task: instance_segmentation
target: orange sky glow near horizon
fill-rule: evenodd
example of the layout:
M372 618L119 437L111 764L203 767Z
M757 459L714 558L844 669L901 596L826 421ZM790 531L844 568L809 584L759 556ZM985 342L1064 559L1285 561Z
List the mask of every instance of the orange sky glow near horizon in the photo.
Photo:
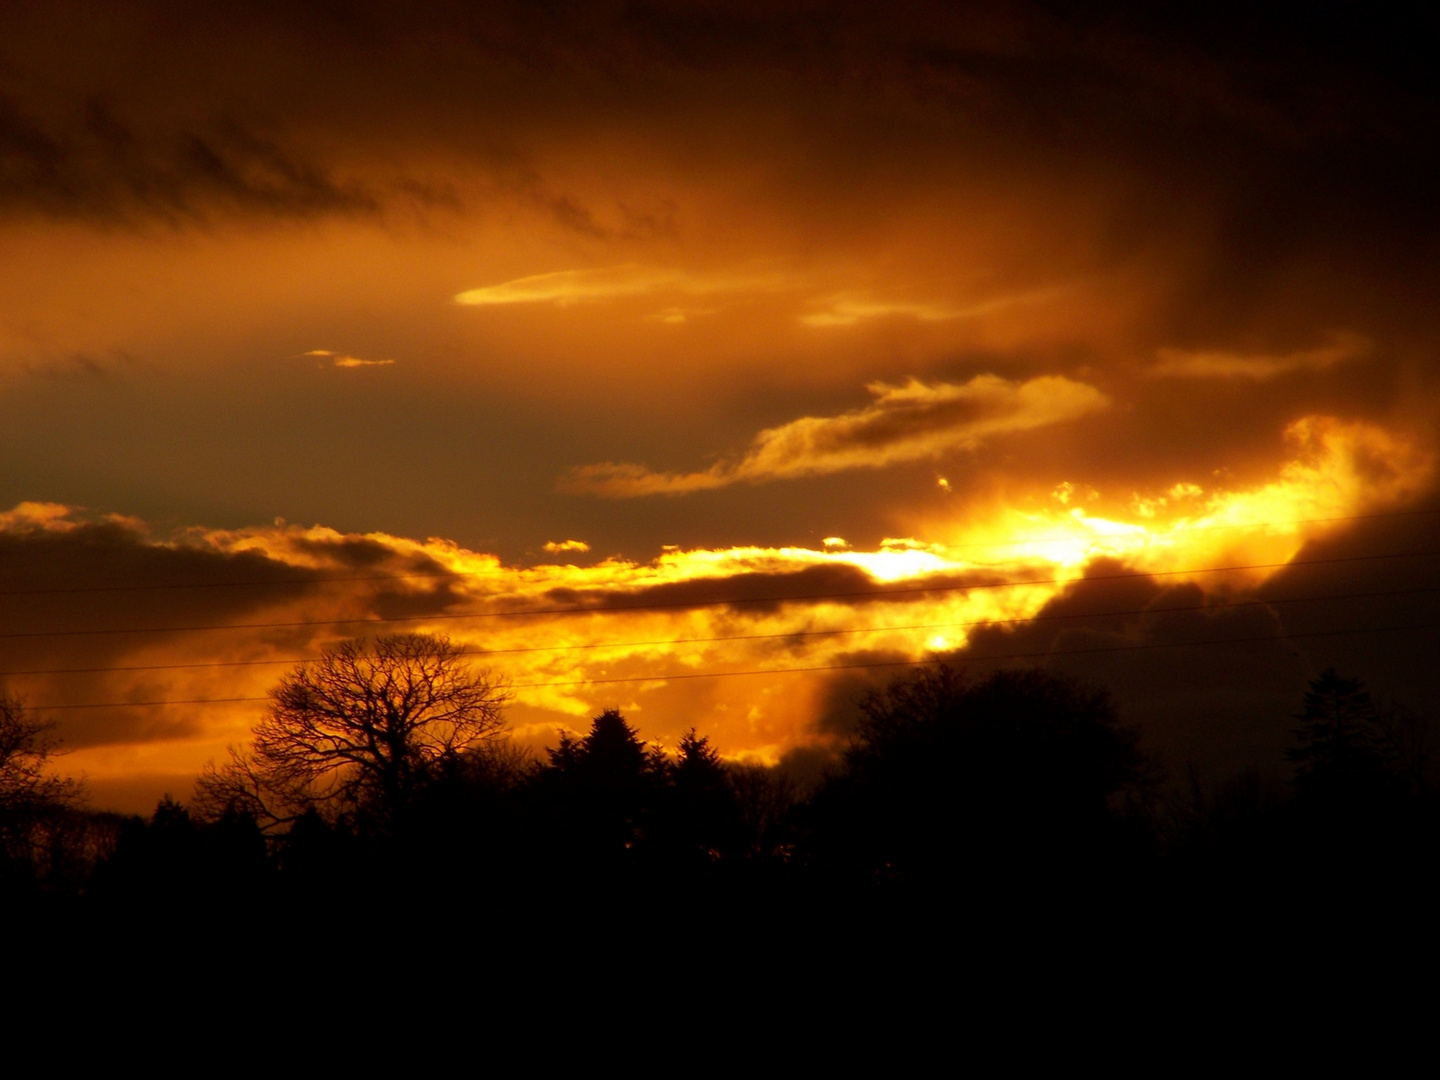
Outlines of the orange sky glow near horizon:
M1268 484L1226 491L1182 482L1154 495L1133 494L1117 513L1095 488L1064 482L1035 507L996 506L989 516L958 525L935 519L924 538L888 538L874 550L855 550L837 536L819 548L669 549L647 563L609 557L585 566L559 563L515 566L442 540L415 541L382 534L353 537L320 527L280 526L229 531L193 530L169 544L228 554L248 553L329 576L342 567L332 556L344 544L362 542L396 560L422 558L437 569L382 583L424 597L440 579L456 594L434 615L385 616L366 573L336 578L318 595L260 603L226 632L192 629L160 647L130 644L123 664L93 680L91 692L116 703L150 700L160 687L169 699L216 703L169 706L167 712L194 714L173 738L75 749L64 763L104 787L137 773L169 775L176 784L245 739L264 705L259 699L289 665L346 636L399 632L444 633L510 689L510 731L537 752L565 730L582 734L591 715L618 704L654 741L671 746L698 721L730 758L774 764L787 752L816 738L809 725L819 687L804 680L817 669L896 671L912 660L964 648L978 627L1006 627L1033 619L1100 559L1114 576L1160 575L1170 584L1201 582L1209 605L1233 604L1293 559L1310 539L1344 527L1349 518L1401 508L1432 478L1432 455L1378 427L1312 417L1299 420L1286 432L1292 456ZM9 531L84 529L84 518L61 506L21 505L2 518ZM39 705L64 691L60 676L33 676L29 700ZM815 592L795 592L795 575L834 569L859 572L850 578L815 576ZM715 600L664 599L666 590L699 584L711 590ZM783 591L768 594L734 586L758 578ZM10 676L12 692L26 693L24 676ZM577 554L583 541L551 545Z

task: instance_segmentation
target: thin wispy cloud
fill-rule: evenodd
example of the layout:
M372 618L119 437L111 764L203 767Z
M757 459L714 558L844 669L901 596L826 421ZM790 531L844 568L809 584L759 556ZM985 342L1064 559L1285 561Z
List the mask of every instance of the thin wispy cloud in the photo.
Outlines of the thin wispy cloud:
M393 365L396 361L392 359L367 359L329 350L309 350L303 356L329 359L333 367L342 368L351 368L385 366Z
M479 307L503 307L546 304L563 307L653 296L673 302L645 316L646 320L681 326L693 317L717 314L717 307L684 303L685 299L792 293L798 311L793 317L802 325L820 328L848 328L879 319L900 318L929 324L983 316L1008 307L1045 301L1063 290L1052 288L968 300L907 296L877 296L862 289L834 290L835 273L748 267L725 271L695 272L633 263L605 267L565 270L527 276L464 291L453 297L458 304Z
M798 317L801 324L818 327L848 327L870 319L899 316L912 318L924 322L945 321L960 317L965 313L960 309L943 304L908 302L890 302L849 298L830 301L823 308Z
M580 303L596 302L651 295L705 296L727 293L772 292L806 285L804 280L774 272L747 270L728 272L694 272L631 263L605 267L565 270L528 276L461 292L453 298L461 305L487 307L546 303L562 307ZM708 313L679 306L669 306L656 315L663 321L675 321L672 316Z
M528 276L459 293L454 299L458 304L473 306L500 306L521 304L550 303L560 305L640 295L685 285L685 277L677 272L629 264L608 267L559 271Z
M1348 361L1363 358L1373 350L1373 344L1368 337L1352 332L1338 332L1331 334L1327 344L1314 348L1281 354L1257 354L1223 351L1192 351L1170 348L1158 349L1158 362L1149 370L1153 377L1265 381L1294 372L1319 372Z
M823 328L850 327L869 320L900 317L913 319L920 322L940 322L981 316L1016 305L1040 302L1052 298L1062 291L1058 288L1048 288L1010 295L1003 295L968 303L955 303L936 300L884 299L858 293L844 293L828 297L807 313L798 317L803 325Z
M878 468L974 448L989 438L1074 420L1106 407L1110 400L1096 388L1060 376L1045 376L1018 383L987 373L960 384L942 383L928 384L912 379L901 386L875 382L866 387L876 399L866 406L834 417L805 417L759 432L744 455L696 472L656 472L641 464L608 462L576 468L562 482L562 490L617 498L658 494L675 495L727 486L738 482L759 483L865 468Z

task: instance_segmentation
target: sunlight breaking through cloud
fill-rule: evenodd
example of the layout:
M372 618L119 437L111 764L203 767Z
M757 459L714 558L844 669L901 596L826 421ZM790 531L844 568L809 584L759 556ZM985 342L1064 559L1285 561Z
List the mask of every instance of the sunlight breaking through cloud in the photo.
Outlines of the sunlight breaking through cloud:
M903 663L967 645L979 631L1031 619L1077 584L1095 560L1109 560L1136 576L1161 573L1211 589L1253 587L1294 557L1308 541L1343 528L1346 516L1401 506L1424 490L1434 471L1433 455L1401 433L1359 421L1307 416L1287 428L1290 456L1267 483L1229 488L1182 481L1113 508L1104 495L1038 511L1003 505L981 520L886 539L873 550L857 550L835 535L815 549L801 546L667 547L649 561L613 557L591 564L514 565L437 537L427 540L284 524L235 530L192 528L160 540L138 521L93 516L60 504L23 504L0 516L0 536L12 573L24 576L35 557L92 612L87 625L169 627L162 633L8 639L4 661L13 690L41 703L70 700L214 702L168 709L161 724L151 712L118 704L107 714L66 716L74 766L101 777L134 768L138 756L175 770L197 769L248 728L278 673L338 639L399 630L447 634L515 689L511 720L520 739L541 744L566 724L615 704L655 725L654 738L674 736L701 714L726 752L769 759L808 740L825 678L786 676L784 669L820 669L857 662ZM584 541L546 543L551 555L585 550ZM64 620L61 601L46 593L42 611ZM124 591L112 591L114 567L125 568ZM728 674L747 678L686 680L675 676ZM44 588L50 578L26 578L26 588ZM1216 577L1214 567L1252 566ZM84 676L45 673L88 669Z

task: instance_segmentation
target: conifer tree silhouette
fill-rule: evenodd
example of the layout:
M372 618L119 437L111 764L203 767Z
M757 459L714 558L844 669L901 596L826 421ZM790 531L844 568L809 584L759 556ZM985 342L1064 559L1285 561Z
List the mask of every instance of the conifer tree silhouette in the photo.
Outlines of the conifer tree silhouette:
M1305 695L1303 711L1296 717L1295 743L1285 754L1294 765L1296 794L1303 799L1370 801L1378 798L1390 783L1390 748L1369 693L1358 679L1342 677L1331 667L1312 682Z

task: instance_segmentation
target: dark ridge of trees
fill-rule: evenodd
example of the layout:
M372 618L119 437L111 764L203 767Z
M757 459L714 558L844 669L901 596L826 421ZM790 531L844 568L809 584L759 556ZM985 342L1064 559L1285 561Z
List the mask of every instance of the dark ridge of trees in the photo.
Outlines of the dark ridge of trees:
M97 872L93 890L103 901L144 910L168 912L171 919L187 921L204 911L242 907L261 898L272 869L263 834L254 818L231 810L212 822L196 821L188 809L167 795L159 802L150 819L130 818L121 826L113 852Z
M492 710L468 734L436 737L353 769L269 773L275 759L246 748L204 779L189 807L167 797L148 819L91 814L75 805L78 788L43 771L50 733L11 702L9 771L0 768L0 827L5 843L0 898L150 920L168 930L226 919L274 918L286 932L310 933L323 924L395 952L467 920L532 928L496 950L522 957L524 941L632 943L636 912L667 913L704 937L708 927L727 927L737 941L764 927L790 926L816 949L861 933L925 952L927 933L990 941L1001 926L1054 935L1139 937L1160 923L1244 935L1285 918L1294 928L1333 912L1428 895L1440 869L1434 727L1422 718L1376 703L1359 682L1327 670L1297 705L1288 779L1250 771L1209 784L1193 773L1165 788L1106 691L1031 668L1003 669L980 679L937 665L897 680L862 701L849 747L825 780L804 798L777 769L726 762L708 738L692 727L671 751L647 742L617 709L602 711L583 734L562 733L541 761L511 745ZM288 710L317 708L296 674L269 721L315 732ZM455 663L434 641L410 641L405 654ZM368 675L393 689L392 668L373 662ZM478 686L456 662L454 685ZM350 696L354 708L387 697Z
M866 697L843 771L824 785L809 807L809 841L816 864L847 879L947 893L1011 895L1063 880L1091 879L1114 872L1144 855L1145 831L1132 812L1144 793L1146 775L1135 732L1121 725L1108 693L1033 669L999 670L981 681L970 681L962 671L941 664Z
M1298 713L1287 758L1294 770L1286 783L1252 770L1208 788L1193 779L1183 797L1172 800L1156 824L1168 859L1164 868L1169 885L1195 907L1206 906L1208 921L1217 926L1251 925L1258 912L1283 912L1294 933L1344 938L1348 932L1335 918L1352 927L1368 917L1391 921L1417 915L1416 905L1440 882L1440 818L1433 753L1437 726L1398 707L1378 705L1360 681L1327 669L1310 684Z

